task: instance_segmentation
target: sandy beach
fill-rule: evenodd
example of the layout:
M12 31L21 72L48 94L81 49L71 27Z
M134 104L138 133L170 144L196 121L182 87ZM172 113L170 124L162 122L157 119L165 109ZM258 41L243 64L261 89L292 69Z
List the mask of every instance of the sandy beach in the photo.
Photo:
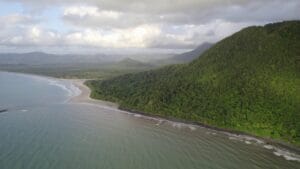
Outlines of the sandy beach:
M98 104L115 108L118 108L119 106L118 104L110 102L99 100L92 99L90 96L91 92L91 91L84 83L87 79L63 79L70 82L75 86L80 89L81 93L77 96L71 98L70 101L72 102L87 103L94 104Z

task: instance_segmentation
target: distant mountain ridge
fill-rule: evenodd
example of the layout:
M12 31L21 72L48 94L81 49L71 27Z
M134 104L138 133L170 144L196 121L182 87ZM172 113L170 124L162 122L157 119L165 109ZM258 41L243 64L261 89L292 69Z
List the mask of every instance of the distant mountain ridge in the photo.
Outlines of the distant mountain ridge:
M232 129L281 140L300 145L300 25L300 21L287 21L263 26L254 26L246 28L219 42L205 52L198 58L188 64L169 66L159 69L133 74L129 74L102 81L90 81L86 84L93 90L92 97L94 98L118 102L122 108L163 116L198 122L228 129Z
M173 59L180 62L180 61L185 62L189 62L197 58L203 53L211 47L213 46L213 43L210 43L206 42L202 44L193 50L189 52L184 53L177 55L176 55L170 59Z
M75 54L61 55L49 54L41 52L32 52L30 53L16 53L0 54L0 71L20 72L58 77L69 78L80 78L101 79L128 73L137 72L153 69L156 66L133 59L128 58L122 59L122 57L113 56L107 55L73 55Z
M123 62L127 59L131 58L132 56L111 55L105 54L52 54L36 51L38 52L18 53L0 53L0 65L42 65L49 65L53 64L66 65L91 64L96 65L109 63L110 64L119 62ZM183 63L189 62L201 55L205 51L214 44L208 43L203 43L195 49L189 52L184 53L176 55L166 59L149 59L143 58L147 60L146 62L141 62L139 58L132 59L131 62L134 60L140 64L144 63L145 64L154 66L155 65L165 65ZM140 57L136 53L133 57ZM147 56L150 58L152 56ZM162 56L165 57L167 56Z
M151 63L155 65L159 65L164 66L174 64L179 64L191 62L193 60L197 58L203 53L215 44L211 43L205 42L194 49L188 52L186 52L179 54L174 55L168 58L156 60L152 61Z
M143 62L139 61L138 61L134 59L130 58L126 58L122 60L117 63L118 64L126 66L137 66L142 65L146 66L149 65Z
M146 63L130 58L127 58L123 59L117 62L110 63L102 66L105 68L116 69L116 70L121 69L126 69L131 70L129 69L141 70L145 70L150 69L155 67L155 66L148 63Z
M119 60L118 59L112 56L103 54L85 55L73 54L67 54L61 55L55 54L51 54L40 52L31 52L27 53L0 53L0 64L20 64L33 65L54 64L69 64L90 63L94 63L92 64L99 63L104 63L111 62Z

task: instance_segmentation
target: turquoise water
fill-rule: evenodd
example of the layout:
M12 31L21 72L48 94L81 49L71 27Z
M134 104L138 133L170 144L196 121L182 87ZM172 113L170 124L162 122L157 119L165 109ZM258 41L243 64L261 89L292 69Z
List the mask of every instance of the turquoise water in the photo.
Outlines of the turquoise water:
M213 169L300 169L299 155L266 145L259 140L227 134L195 126L143 117L120 111L112 108L84 103L73 103L67 100L73 95L77 95L78 91L71 84L41 77L0 72L0 107L8 108L8 112L0 113L0 169L104 169Z

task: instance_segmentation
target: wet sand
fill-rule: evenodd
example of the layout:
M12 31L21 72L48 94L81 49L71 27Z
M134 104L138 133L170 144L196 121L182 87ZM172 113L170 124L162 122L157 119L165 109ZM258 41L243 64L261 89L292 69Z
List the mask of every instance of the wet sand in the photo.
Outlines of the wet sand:
M69 81L75 86L78 87L81 91L80 95L73 97L69 100L72 102L88 103L93 104L99 104L105 106L111 107L114 108L118 108L119 106L118 104L106 101L98 100L93 99L90 97L91 91L84 83L87 79L63 79Z

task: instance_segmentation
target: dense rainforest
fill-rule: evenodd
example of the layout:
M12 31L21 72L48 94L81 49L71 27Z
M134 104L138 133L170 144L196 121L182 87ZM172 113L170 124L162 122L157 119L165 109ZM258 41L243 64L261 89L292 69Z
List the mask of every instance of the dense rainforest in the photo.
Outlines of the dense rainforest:
M300 145L300 21L286 21L278 23L268 24L264 26L254 26L246 28L217 43L198 58L189 63L169 66L158 69L132 74L128 74L102 81L88 81L87 85L92 89L91 97L116 102L123 108L134 110L167 117L171 117L198 122L224 128L242 131L261 136L268 137Z

